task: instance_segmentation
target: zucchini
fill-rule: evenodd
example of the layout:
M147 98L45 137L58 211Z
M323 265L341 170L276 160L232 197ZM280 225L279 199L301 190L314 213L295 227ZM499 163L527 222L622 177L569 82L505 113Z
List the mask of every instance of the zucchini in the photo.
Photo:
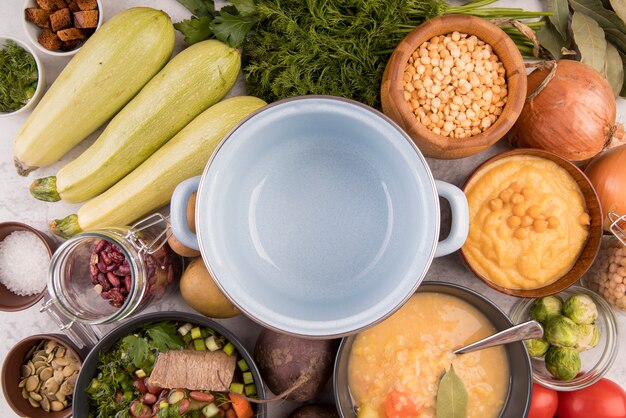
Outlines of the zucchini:
M222 101L203 112L173 138L138 167L107 191L84 204L77 212L62 219L53 220L49 226L51 232L66 239L83 231L106 227L128 225L143 216L154 211L168 203L176 186L183 180L201 174L216 147L229 131L248 115L265 105L261 99L249 96L237 96Z
M47 166L57 161L73 147L92 133L113 116L138 93L141 89L168 61L174 48L175 32L170 17L162 11L146 7L136 7L119 13L102 25L81 48L56 79L24 124L14 140L13 151L14 163L18 174L25 175L41 166Z
M235 83L240 69L240 55L238 51L217 40L208 40L192 45L178 54L142 89L138 95L115 116L97 140L77 158L66 165L57 173L56 180L48 178L36 180L31 187L31 193L40 200L53 201L59 198L71 203L77 203L99 195L137 167L199 114L223 98Z

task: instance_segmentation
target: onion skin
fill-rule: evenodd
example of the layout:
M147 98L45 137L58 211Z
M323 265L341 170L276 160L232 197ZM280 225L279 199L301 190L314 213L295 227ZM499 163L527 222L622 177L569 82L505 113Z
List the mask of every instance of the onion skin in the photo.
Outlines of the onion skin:
M586 64L572 60L558 60L556 73L541 92L531 99L527 100L517 121L510 133L512 143L520 147L528 147L542 149L556 154L571 161L582 161L593 157L603 150L611 140L616 118L616 103L610 85L601 74ZM549 73L549 69L535 69L528 77L527 89L528 95L533 93Z
M611 222L607 216L610 211L612 211L619 215L626 215L626 145L621 145L610 149L600 154L592 160L586 168L585 173L589 179L597 193L602 208L604 231L610 231Z

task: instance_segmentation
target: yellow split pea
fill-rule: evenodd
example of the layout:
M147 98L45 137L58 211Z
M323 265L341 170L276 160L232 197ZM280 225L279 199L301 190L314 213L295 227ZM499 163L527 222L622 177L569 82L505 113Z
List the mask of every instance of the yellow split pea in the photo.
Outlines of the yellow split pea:
M539 157L516 155L497 160L477 173L465 187L470 213L470 228L468 238L463 248L463 252L470 265L481 275L496 284L511 289L533 289L552 283L569 271L578 258L588 237L590 220L583 195L577 184L567 171L552 161Z
M507 101L507 89L504 66L490 46L475 36L456 32L446 35L439 35L423 43L413 52L404 70L403 79L404 97L418 121L436 134L452 138L466 138L479 134L487 129L496 121Z

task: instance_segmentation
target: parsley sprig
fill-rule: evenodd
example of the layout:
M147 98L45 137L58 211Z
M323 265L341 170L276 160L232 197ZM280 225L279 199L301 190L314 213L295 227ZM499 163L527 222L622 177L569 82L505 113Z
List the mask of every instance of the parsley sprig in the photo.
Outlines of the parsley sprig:
M18 45L13 41L9 40L0 52L0 112L10 112L18 110L24 106L33 96L37 87L38 79L38 70L34 57L27 51Z

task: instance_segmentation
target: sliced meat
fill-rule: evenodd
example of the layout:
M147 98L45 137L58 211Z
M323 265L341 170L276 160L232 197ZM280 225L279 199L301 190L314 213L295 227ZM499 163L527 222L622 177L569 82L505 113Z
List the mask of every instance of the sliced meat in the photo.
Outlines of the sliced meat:
M184 388L192 390L227 391L232 382L236 365L236 356L230 356L220 350L214 351L172 350L167 352L159 354L153 370L149 378L151 384L164 388Z

